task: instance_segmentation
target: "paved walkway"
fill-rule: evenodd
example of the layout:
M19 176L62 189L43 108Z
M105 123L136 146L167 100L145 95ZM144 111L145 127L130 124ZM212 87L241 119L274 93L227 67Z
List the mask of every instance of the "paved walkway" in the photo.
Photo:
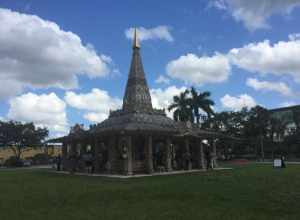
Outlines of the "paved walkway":
M0 171L3 170L27 170L42 169L50 169L54 166L52 165L36 165L36 166L20 167L0 167Z
M136 178L154 176L159 176L174 175L190 173L204 172L207 170L201 169L196 169L192 170L185 170L166 172L162 172L149 174L145 174L127 175L106 174L97 174L79 173L74 173L74 175L85 176L101 177L118 178L123 179ZM70 172L62 171L52 171L52 172L60 174L63 174L70 175ZM232 170L232 168L216 168L212 170L218 171L225 170Z
M298 161L285 161L286 164L293 164L300 165L300 162ZM273 164L273 161L267 161L263 162L256 162L254 163L261 164Z

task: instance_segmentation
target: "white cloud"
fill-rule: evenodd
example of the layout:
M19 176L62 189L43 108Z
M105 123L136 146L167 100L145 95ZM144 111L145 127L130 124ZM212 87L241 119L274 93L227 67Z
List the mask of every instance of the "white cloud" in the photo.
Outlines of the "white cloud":
M264 40L266 41L256 43L252 43L245 46L241 48L235 48L231 50L228 55L232 63L236 65L241 68L254 73L259 73L264 75L268 74L281 75L286 74L292 76L296 81L300 82L300 64L299 60L300 54L300 40L280 41L277 43L272 45L268 40Z
M223 10L227 10L227 6L228 7L226 3L226 0L212 0L209 2L209 6L212 6L217 8L218 9Z
M173 112L170 112L167 110L169 106L173 101L173 97L176 95L178 95L186 90L186 87L182 87L178 88L175 86L171 86L165 89L157 88L159 89L151 89L150 91L153 107L159 109L165 109L166 114L171 118L173 118Z
M267 22L268 18L275 14L282 14L280 15L288 14L296 7L300 6L300 0L211 0L210 4L217 8L221 10L226 10L232 15L235 20L239 22L243 22L247 29L251 30L251 31L262 28L268 28L269 26Z
M175 60L171 61L167 64L166 70L168 75L173 78L178 79L190 84L200 85L206 83L218 83L223 82L227 80L230 74L231 68L228 58L220 53L216 53L214 56L208 57L207 56L199 57L194 54L190 54L184 55Z
M162 75L158 75L160 76L154 81L158 84L170 84L170 79Z
M246 82L246 84L250 87L251 87L257 91L270 91L277 92L283 95L288 96L292 96L293 94L292 90L289 87L289 86L282 82L276 82L264 81L260 81L254 78L248 78Z
M68 126L66 112L66 103L62 100L54 93L37 95L38 94L28 93L11 99L9 103L10 107L7 116L8 119L20 121L25 122L34 122L38 126L43 127L47 127L50 131L55 132L67 132Z
M282 103L278 106L281 107L287 107L296 105L297 103L293 101L287 101Z
M106 111L105 113L101 112L87 112L89 113L85 113L83 117L87 120L94 123L98 123L103 121L103 120L107 119L109 114Z
M245 107L251 108L257 105L254 99L250 96L246 94L242 94L236 97L232 96L231 96L228 94L227 94L219 100L221 101L223 107L228 109L236 111L240 110Z
M69 31L62 30L56 23L45 20L37 16L14 12L8 9L4 9L0 8L0 18L1 22L0 29L0 75L1 83L4 78L9 84L9 90L0 88L0 97L6 97L20 92L24 87L39 88L57 87L66 89L77 87L77 74L85 74L90 77L101 77L109 74L111 59L106 56L98 55L91 45L84 46L79 36Z
M89 121L95 123L101 122L109 116L109 110L115 110L122 107L122 100L118 98L114 98L109 95L107 91L102 90L93 88L90 93L78 94L71 92L67 92L65 96L65 100L67 104L74 108L85 111L83 117ZM150 91L152 102L154 108L162 109L166 109L166 112L169 117L172 117L172 111L171 113L167 111L168 106L172 103L173 97L186 89L185 87L178 88L174 86L171 86L165 89L151 89Z
M165 40L173 43L174 39L170 32L170 27L161 25L156 27L147 29L148 28L141 27L137 28L138 37L140 41L148 40L153 39ZM128 39L132 39L134 34L134 27L133 29L132 27L126 30L125 29L125 34Z
M92 122L100 122L107 118L110 110L116 110L116 109L121 107L123 101L118 98L114 98L110 96L109 95L107 91L102 90L94 88L90 93L83 93L77 94L74 92L67 92L65 96L65 100L67 104L74 108L85 111L84 118Z
M300 33L292 33L294 34L289 34L288 37L291 41L295 41L300 40Z

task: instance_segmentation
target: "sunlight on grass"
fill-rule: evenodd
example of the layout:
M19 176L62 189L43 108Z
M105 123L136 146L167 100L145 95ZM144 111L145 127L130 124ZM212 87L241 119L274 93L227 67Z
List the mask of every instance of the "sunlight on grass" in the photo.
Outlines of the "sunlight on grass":
M282 170L274 169L268 165L251 165L244 167L237 168L233 170L203 173L169 176L161 176L122 180L97 177L89 177L62 175L41 171L0 171L0 194L1 198L0 205L0 219L10 220L19 219L53 219L57 220L64 219L187 219L300 219L300 166L294 165Z

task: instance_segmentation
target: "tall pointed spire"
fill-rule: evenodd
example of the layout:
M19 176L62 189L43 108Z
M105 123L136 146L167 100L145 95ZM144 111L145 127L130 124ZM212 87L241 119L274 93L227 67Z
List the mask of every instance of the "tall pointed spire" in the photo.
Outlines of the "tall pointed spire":
M140 48L140 47L137 34L137 30L135 27L134 31L133 44L133 48Z
M129 112L150 112L153 110L152 105L151 98L144 71L140 54L140 48L137 35L137 31L136 28L134 32L133 45L133 51L131 64L128 78L126 88L125 94L123 100L123 110Z

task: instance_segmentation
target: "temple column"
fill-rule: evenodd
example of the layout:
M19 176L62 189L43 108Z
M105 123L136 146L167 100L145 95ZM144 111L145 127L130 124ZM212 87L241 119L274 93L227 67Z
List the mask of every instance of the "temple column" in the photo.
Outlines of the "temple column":
M205 169L205 160L204 149L203 144L201 139L200 142L200 151L201 165L201 169Z
M127 175L131 175L133 174L132 153L132 138L131 136L127 136L126 139L127 156L127 159L125 161L125 174Z
M197 160L197 168L201 169L203 167L202 164L202 158L203 150L202 146L201 139L197 139L197 143L196 141L197 147L197 158L196 156Z
M145 150L146 148L146 164L147 172L150 174L154 172L153 165L153 140L151 135L150 134L147 138L146 143Z
M71 148L70 149L70 155L73 156L76 154L76 142L74 141L73 140L70 144Z
M166 171L172 171L172 167L171 152L171 146L172 142L170 137L167 137L166 146Z
M69 163L70 165L69 168L72 175L76 170L77 162L77 151L76 146L77 148L77 143L74 141L71 142L70 152L70 156L69 159L70 157Z
M62 170L65 170L67 167L68 151L68 143L66 143L66 141L63 142L62 153L61 159L62 163Z
M217 162L217 152L216 139L213 139L212 142L212 162L213 168L214 168L218 167Z
M187 162L187 166L188 170L191 170L192 169L191 156L190 151L189 140L186 136L185 141L185 151L186 149L185 156L185 162Z
M99 159L100 147L99 141L97 137L95 137L94 140L94 165L95 172L99 172L100 170L100 163Z
M111 173L113 172L113 168L114 156L114 148L115 140L113 136L111 136L109 137L108 150L108 159L106 165L105 165L108 172Z

